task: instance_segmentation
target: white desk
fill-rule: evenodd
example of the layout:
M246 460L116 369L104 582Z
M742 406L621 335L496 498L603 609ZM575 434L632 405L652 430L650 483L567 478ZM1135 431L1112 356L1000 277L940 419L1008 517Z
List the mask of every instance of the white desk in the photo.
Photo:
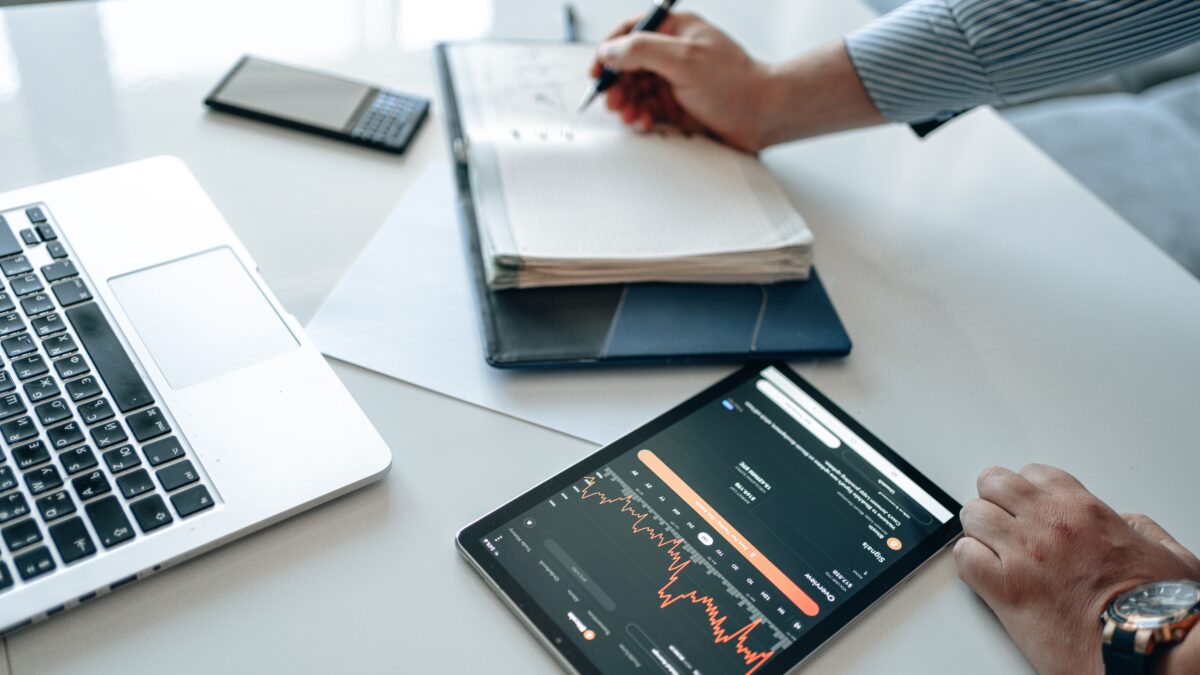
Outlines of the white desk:
M974 476L988 462L1016 466L1034 459L1067 466L1120 509L1148 511L1190 546L1200 549L1200 527L1192 500L1200 462L1193 427L1200 400L1200 286L989 111L978 111L920 144L898 127L797 144L767 156L816 231L821 270L856 345L849 359L801 368L813 381L962 501L974 495ZM444 138L436 114L406 158L398 158L205 112L199 102L221 73L244 51L315 65L425 94L435 93L428 43L442 37L557 37L560 6L552 0L320 0L122 0L12 9L0 13L0 191L155 154L176 154L190 165L261 265L265 277L292 312L307 320L407 186L427 163L445 158ZM555 672L553 662L456 555L450 540L457 527L592 449L586 443L341 364L337 370L396 453L393 471L382 483L6 639L12 673L176 672ZM964 672L1021 672L1028 667L983 605L956 579L952 559L944 555L815 659L809 672ZM693 7L716 19L760 56L778 58L868 20L869 12L845 0L697 2ZM595 39L619 17L644 10L643 0L595 1L580 7L584 36Z

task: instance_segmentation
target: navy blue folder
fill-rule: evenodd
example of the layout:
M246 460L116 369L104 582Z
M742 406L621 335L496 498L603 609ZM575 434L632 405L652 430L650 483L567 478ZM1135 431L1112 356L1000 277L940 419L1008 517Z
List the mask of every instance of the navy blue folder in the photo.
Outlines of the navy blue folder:
M437 63L458 194L457 205L479 305L488 364L505 368L701 362L724 362L845 356L852 345L815 269L808 281L761 285L724 285L645 283L640 284L493 290L486 283L466 154L457 151L466 144L447 55L453 44L438 45Z

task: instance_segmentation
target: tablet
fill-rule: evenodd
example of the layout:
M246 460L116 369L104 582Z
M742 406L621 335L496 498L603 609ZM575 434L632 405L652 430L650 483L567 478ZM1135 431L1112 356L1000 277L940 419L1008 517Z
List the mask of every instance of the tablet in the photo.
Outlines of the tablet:
M959 535L959 504L782 363L747 367L539 485L459 532L458 548L568 668L579 673L754 674L782 673L799 663Z

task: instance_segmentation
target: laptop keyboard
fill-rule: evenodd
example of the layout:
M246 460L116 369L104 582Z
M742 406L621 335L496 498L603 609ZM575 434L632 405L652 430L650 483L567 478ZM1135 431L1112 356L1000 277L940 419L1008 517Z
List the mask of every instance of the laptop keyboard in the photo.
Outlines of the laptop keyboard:
M8 213L10 218L21 220L16 235L6 218L0 214L0 364L0 511L0 537L5 544L0 560L0 593L96 556L103 551L161 531L213 506L215 501L172 424L134 364L52 224L43 206Z

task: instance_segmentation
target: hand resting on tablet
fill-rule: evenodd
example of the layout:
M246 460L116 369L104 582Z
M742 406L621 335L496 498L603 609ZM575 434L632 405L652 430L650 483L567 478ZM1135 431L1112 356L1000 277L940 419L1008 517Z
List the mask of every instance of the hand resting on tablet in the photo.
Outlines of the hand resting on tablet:
M960 514L965 536L953 548L960 577L990 606L1021 651L1041 674L1102 674L1100 615L1113 596L1144 583L1170 579L1200 580L1200 561L1151 519L1141 514L1118 514L1064 470L1033 463L1016 472L996 466L984 470L977 479L980 497L967 503ZM1182 643L1168 650L1158 659L1156 673L1200 673L1200 630L1192 630Z

